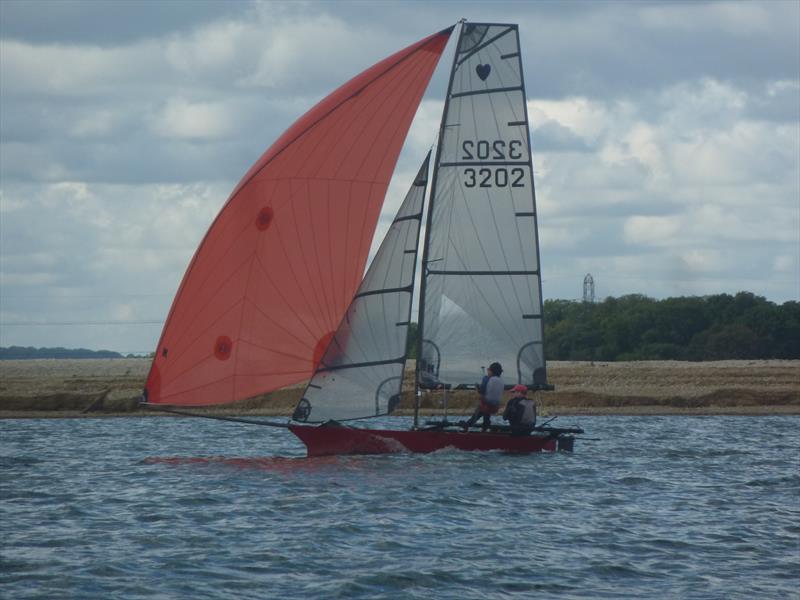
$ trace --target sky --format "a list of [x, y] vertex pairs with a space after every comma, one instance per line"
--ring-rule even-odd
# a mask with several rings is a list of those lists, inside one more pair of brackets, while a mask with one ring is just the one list
[[[544, 298], [580, 299], [584, 275], [592, 273], [597, 298], [636, 293], [656, 298], [750, 291], [778, 303], [800, 299], [800, 1], [753, 2], [252, 2], [173, 2], [2, 0], [0, 4], [0, 346], [65, 346], [144, 353], [154, 349], [173, 296], [195, 248], [232, 189], [257, 158], [299, 116], [343, 82], [389, 54], [460, 20], [519, 23], [528, 100], [540, 230]], [[417, 114], [392, 181], [376, 236], [380, 239], [437, 132], [452, 52], [451, 41]]]

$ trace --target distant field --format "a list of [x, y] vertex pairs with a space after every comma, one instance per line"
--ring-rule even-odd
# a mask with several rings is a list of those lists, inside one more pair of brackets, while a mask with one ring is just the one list
[[[666, 361], [623, 362], [617, 363], [551, 362], [548, 366], [549, 379], [556, 387], [556, 391], [536, 394], [544, 413], [569, 415], [728, 414], [800, 414], [800, 361], [724, 361], [697, 363]], [[144, 359], [0, 360], [0, 418], [27, 417], [57, 417], [154, 414], [138, 409], [138, 401], [150, 363]], [[289, 415], [304, 387], [299, 385], [223, 407], [202, 410], [214, 414]], [[448, 395], [448, 409], [454, 413], [471, 412], [475, 402], [475, 391], [460, 391]], [[444, 400], [441, 393], [425, 393], [422, 398], [423, 415], [439, 413]], [[413, 408], [413, 393], [408, 385], [400, 406], [401, 414]]]

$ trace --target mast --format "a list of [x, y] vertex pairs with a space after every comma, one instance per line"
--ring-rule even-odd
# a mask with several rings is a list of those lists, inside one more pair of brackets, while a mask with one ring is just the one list
[[423, 334], [424, 330], [424, 311], [426, 284], [429, 256], [430, 223], [433, 210], [439, 165], [441, 158], [445, 127], [450, 101], [450, 95], [455, 74], [458, 51], [466, 19], [462, 19], [456, 24], [461, 25], [456, 42], [442, 117], [441, 121], [429, 195], [427, 215], [425, 220], [426, 228], [424, 239], [421, 266], [420, 289], [418, 311], [417, 348], [415, 365], [414, 408], [413, 428], [417, 430], [419, 423], [420, 393], [420, 363], [422, 359]]

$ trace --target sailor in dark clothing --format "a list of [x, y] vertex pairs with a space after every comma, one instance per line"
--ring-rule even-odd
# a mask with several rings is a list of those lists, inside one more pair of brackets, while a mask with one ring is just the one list
[[527, 386], [519, 384], [512, 388], [512, 397], [507, 404], [503, 414], [503, 419], [508, 421], [511, 427], [512, 434], [519, 435], [528, 435], [535, 426], [536, 420], [536, 406], [534, 401], [527, 397]]
[[501, 377], [503, 370], [499, 362], [494, 362], [489, 366], [488, 373], [478, 387], [478, 392], [480, 401], [479, 405], [469, 420], [463, 423], [463, 430], [466, 431], [482, 417], [483, 419], [482, 430], [485, 431], [490, 427], [491, 421], [491, 415], [498, 412], [502, 399], [503, 388], [504, 389]]

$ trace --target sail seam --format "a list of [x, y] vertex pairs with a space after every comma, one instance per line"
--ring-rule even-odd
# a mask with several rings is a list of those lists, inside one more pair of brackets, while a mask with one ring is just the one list
[[312, 340], [316, 337], [308, 325], [294, 309], [293, 304], [287, 301], [277, 285], [273, 281], [269, 275], [268, 271], [262, 261], [260, 256], [256, 255], [257, 263], [261, 271], [280, 297], [284, 306], [288, 307], [297, 319], [297, 320], [309, 334]]
[[430, 275], [476, 275], [480, 276], [487, 275], [538, 275], [540, 271], [536, 270], [481, 270], [465, 271], [455, 270], [429, 270], [426, 272]]
[[[311, 244], [316, 267], [316, 273], [321, 273], [323, 272], [317, 240], [317, 232], [314, 220], [315, 211], [311, 209], [312, 198], [310, 178], [303, 177], [297, 179], [298, 184], [305, 192], [305, 208], [308, 214], [308, 221], [311, 231]], [[309, 263], [312, 261], [306, 260], [306, 255], [302, 249], [305, 244], [299, 244], [300, 250], [308, 279], [313, 289], [315, 298], [319, 299], [317, 287], [323, 299], [326, 314], [321, 316], [329, 322], [332, 320], [330, 311], [332, 310], [330, 301], [328, 297], [326, 286], [318, 286], [314, 285], [314, 280], [309, 269]], [[296, 206], [297, 202], [292, 202], [292, 212], [296, 216]], [[298, 233], [299, 238], [298, 220], [295, 217], [295, 229]]]
[[401, 357], [397, 358], [384, 360], [355, 363], [348, 363], [331, 366], [321, 366], [317, 369], [317, 373], [324, 372], [331, 372], [339, 370], [355, 368], [364, 368], [364, 367], [403, 363], [405, 362], [405, 357]]
[[408, 292], [412, 292], [412, 285], [407, 286], [391, 288], [384, 288], [362, 292], [356, 294], [353, 299], [361, 298], [367, 296], [383, 294], [391, 293]]
[[[295, 311], [291, 303], [287, 301], [276, 284], [275, 285], [269, 276], [269, 272], [260, 255], [256, 253], [258, 263], [264, 273], [273, 285], [283, 301], [284, 305], [289, 307], [308, 332], [312, 340], [316, 339], [314, 328], [309, 325], [312, 321], [307, 322]], [[283, 238], [281, 228], [276, 228], [274, 237], [277, 241], [277, 245], [280, 249], [287, 264], [292, 264], [289, 250], [287, 245]], [[301, 284], [295, 269], [288, 269], [295, 289], [305, 296], [305, 289]], [[312, 320], [317, 330], [320, 327], [319, 316], [315, 313]], [[295, 231], [299, 234], [295, 222]], [[294, 196], [290, 189], [290, 197]], [[318, 298], [317, 294], [313, 295]], [[306, 270], [308, 276], [307, 265]]]
[[415, 214], [401, 217], [397, 217], [393, 222], [394, 225], [394, 223], [398, 223], [403, 221], [414, 220], [421, 221], [421, 217], [422, 217], [421, 213], [417, 213], [419, 214]]
[[[241, 342], [241, 337], [244, 324], [245, 311], [247, 302], [247, 297], [250, 287], [250, 283], [253, 271], [253, 267], [255, 260], [255, 253], [251, 255], [250, 263], [247, 269], [247, 278], [244, 289], [245, 289], [245, 294], [240, 309], [240, 315], [236, 343]], [[240, 353], [236, 352], [233, 369], [234, 377], [232, 384], [232, 397], [236, 398], [237, 386], [236, 376], [238, 373], [240, 361], [239, 359]]]
[[524, 89], [520, 86], [510, 86], [512, 87], [495, 88], [480, 90], [473, 90], [462, 92], [455, 93], [451, 95], [451, 98], [458, 98], [477, 95], [499, 93], [506, 93], [514, 91], [521, 91]]
[[[290, 336], [296, 339], [299, 337], [296, 331], [291, 331], [285, 327], [284, 327], [282, 323], [272, 318], [248, 295], [244, 299], [245, 302], [249, 302], [253, 309], [265, 319], [279, 329], [280, 329]], [[259, 263], [258, 268], [263, 271], [263, 268]]]
[[[305, 248], [306, 244], [297, 244], [295, 252], [299, 254], [306, 277], [305, 280], [310, 284], [311, 292], [316, 303], [319, 307], [320, 301], [320, 293], [326, 305], [327, 313], [329, 310], [327, 304], [327, 297], [324, 291], [320, 292], [316, 291], [319, 286], [313, 284], [313, 278], [310, 267], [310, 260], [307, 259]], [[301, 232], [299, 226], [300, 220], [297, 213], [298, 207], [297, 208], [298, 201], [293, 189], [291, 192], [291, 199], [290, 203], [293, 218], [291, 220], [295, 230], [297, 239], [301, 239]], [[331, 320], [321, 313], [314, 311], [314, 319], [318, 328], [322, 320], [322, 331], [328, 329], [326, 320]], [[310, 199], [308, 192], [308, 185], [307, 180], [298, 178], [297, 185], [302, 189], [304, 186], [306, 190], [305, 201], [306, 206], [308, 206]], [[305, 288], [301, 286], [299, 278], [295, 277], [299, 288], [305, 293]], [[317, 259], [317, 268], [321, 267]]]
[[475, 166], [528, 166], [531, 164], [527, 161], [462, 161], [460, 162], [452, 162], [442, 163], [438, 166], [443, 167]]

